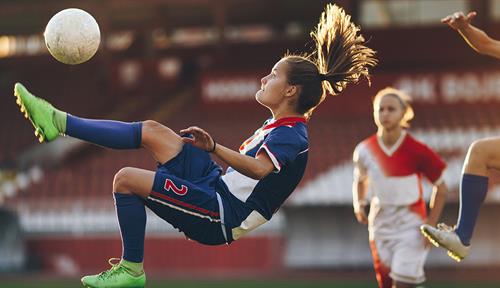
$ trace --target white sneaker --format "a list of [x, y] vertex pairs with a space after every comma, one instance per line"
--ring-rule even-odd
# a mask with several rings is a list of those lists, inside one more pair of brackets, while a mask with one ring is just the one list
[[433, 244], [437, 247], [441, 246], [448, 250], [448, 255], [453, 259], [458, 262], [459, 262], [467, 256], [469, 252], [470, 246], [465, 246], [461, 241], [457, 234], [455, 233], [455, 229], [444, 224], [441, 223], [435, 228], [427, 224], [420, 225], [420, 229], [423, 235]]

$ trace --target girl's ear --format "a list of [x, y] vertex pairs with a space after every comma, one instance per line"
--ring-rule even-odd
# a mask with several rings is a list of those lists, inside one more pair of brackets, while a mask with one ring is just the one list
[[286, 88], [285, 92], [285, 96], [288, 97], [292, 96], [298, 93], [298, 87], [295, 85], [290, 85]]

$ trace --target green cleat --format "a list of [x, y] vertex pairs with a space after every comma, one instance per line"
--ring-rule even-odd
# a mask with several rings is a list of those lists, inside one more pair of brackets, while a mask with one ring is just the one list
[[121, 260], [117, 258], [113, 258], [109, 260], [109, 263], [112, 267], [108, 270], [96, 275], [84, 276], [81, 281], [84, 287], [91, 288], [113, 288], [117, 287], [124, 288], [144, 288], [146, 280], [145, 272], [138, 276], [134, 276], [129, 273], [126, 267], [125, 267], [119, 262], [115, 264], [113, 262]]
[[17, 97], [16, 102], [20, 107], [21, 112], [24, 113], [25, 118], [29, 119], [35, 129], [35, 135], [41, 143], [45, 141], [49, 142], [57, 138], [60, 133], [54, 123], [54, 115], [56, 110], [51, 104], [44, 100], [33, 95], [20, 83], [16, 83], [14, 89], [14, 95]]

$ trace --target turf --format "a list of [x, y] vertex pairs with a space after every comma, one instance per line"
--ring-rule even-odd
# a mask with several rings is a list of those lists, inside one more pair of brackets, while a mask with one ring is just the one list
[[[376, 283], [372, 282], [354, 281], [337, 281], [333, 280], [329, 281], [256, 281], [192, 281], [174, 281], [164, 280], [162, 281], [154, 280], [148, 282], [147, 288], [171, 287], [182, 288], [286, 288], [334, 288], [338, 287], [347, 288], [364, 288], [377, 287]], [[78, 281], [60, 281], [44, 280], [30, 281], [28, 278], [23, 280], [14, 280], [2, 282], [2, 287], [15, 288], [30, 288], [34, 287], [41, 288], [57, 288], [82, 287]], [[487, 284], [479, 283], [426, 283], [425, 288], [455, 288], [478, 287], [487, 288], [500, 287], [500, 283], [491, 283]]]

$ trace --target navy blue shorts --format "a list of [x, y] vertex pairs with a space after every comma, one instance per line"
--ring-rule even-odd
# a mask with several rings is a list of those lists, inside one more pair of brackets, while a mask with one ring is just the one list
[[216, 186], [222, 172], [222, 168], [213, 161], [208, 153], [189, 144], [184, 144], [182, 151], [174, 158], [164, 164], [158, 166], [155, 176], [153, 188], [150, 195], [145, 201], [146, 206], [162, 219], [168, 222], [181, 231], [189, 238], [203, 244], [212, 245], [218, 245], [227, 243], [222, 230], [221, 215], [217, 198]]

